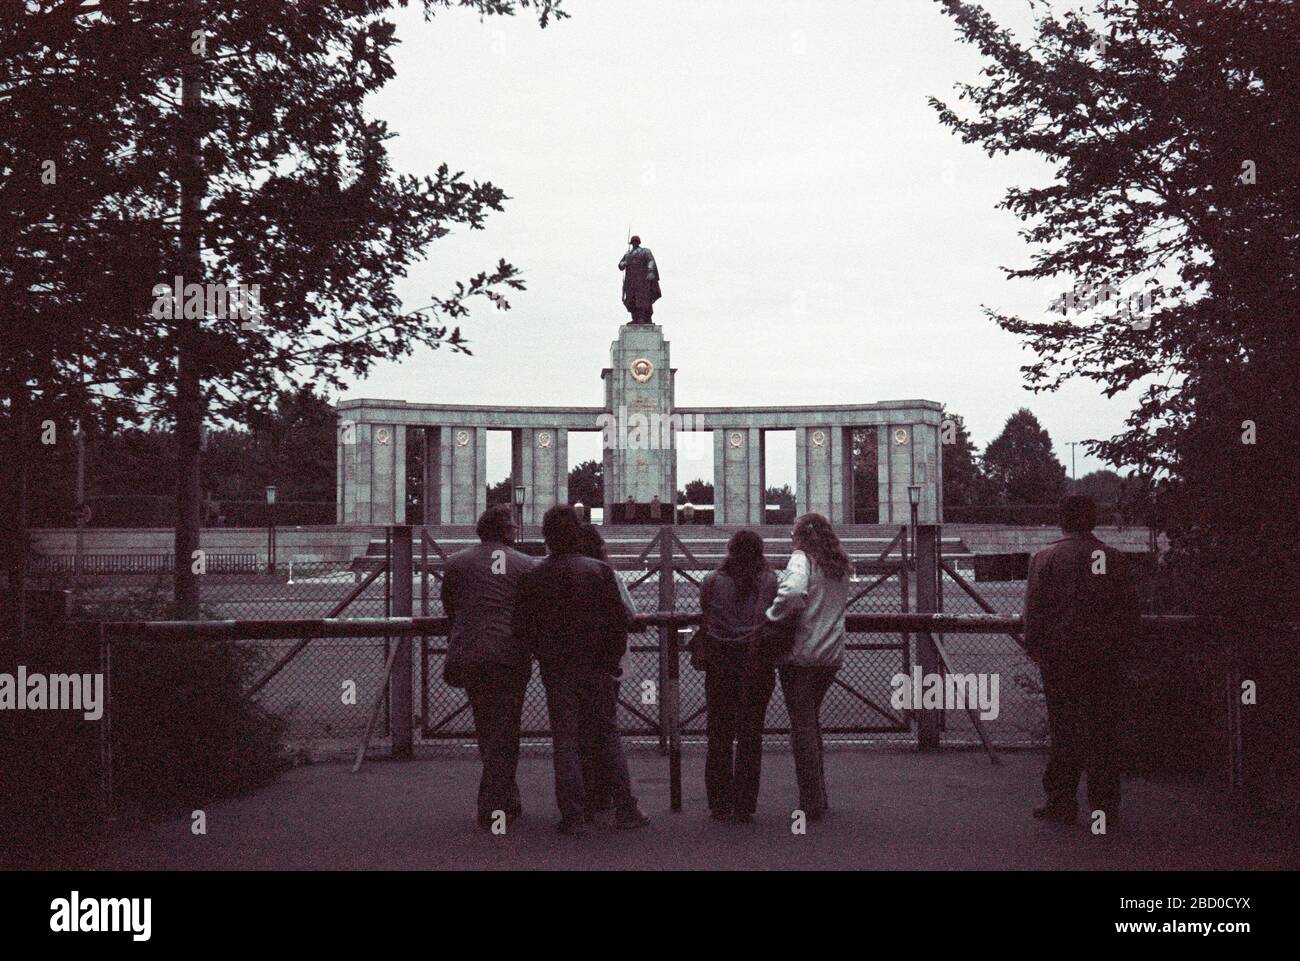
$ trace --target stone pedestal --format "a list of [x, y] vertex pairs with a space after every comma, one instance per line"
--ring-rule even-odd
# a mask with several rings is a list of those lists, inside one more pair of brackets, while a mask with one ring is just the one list
[[624, 325], [620, 327], [618, 339], [611, 345], [611, 366], [604, 370], [606, 413], [601, 419], [603, 451], [604, 501], [606, 519], [614, 517], [614, 505], [625, 505], [629, 497], [644, 508], [656, 495], [665, 510], [672, 510], [676, 487], [675, 443], [673, 422], [674, 376], [669, 357], [669, 346], [659, 325]]

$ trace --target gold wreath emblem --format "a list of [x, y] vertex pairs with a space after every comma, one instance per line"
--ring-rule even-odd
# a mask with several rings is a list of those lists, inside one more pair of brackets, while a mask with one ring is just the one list
[[902, 428], [899, 428], [894, 431], [894, 437], [895, 443], [900, 445], [908, 443], [908, 434], [906, 430]]
[[376, 442], [382, 445], [387, 445], [390, 441], [391, 437], [390, 433], [387, 429], [381, 428], [376, 432]]
[[734, 448], [740, 448], [743, 443], [743, 435], [738, 431], [733, 431], [729, 436], [730, 445]]
[[823, 447], [825, 443], [825, 432], [818, 430], [812, 434], [812, 442], [815, 447]]
[[540, 448], [550, 448], [552, 440], [550, 432], [542, 431], [537, 436], [537, 443]]
[[638, 358], [631, 363], [630, 367], [630, 371], [634, 379], [639, 383], [644, 383], [650, 379], [654, 372], [654, 366], [651, 361], [645, 358]]
[[469, 445], [469, 433], [465, 430], [460, 430], [456, 432], [455, 438], [457, 446], [464, 447]]

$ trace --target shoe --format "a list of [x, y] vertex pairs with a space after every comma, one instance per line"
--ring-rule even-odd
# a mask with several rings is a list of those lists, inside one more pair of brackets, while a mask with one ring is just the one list
[[731, 816], [731, 823], [736, 824], [752, 824], [754, 821], [754, 814], [751, 812], [734, 812]]
[[564, 835], [573, 836], [583, 836], [586, 832], [585, 825], [582, 818], [578, 817], [564, 818], [556, 825], [557, 832]]
[[813, 822], [820, 822], [824, 817], [826, 809], [824, 808], [813, 808], [805, 811], [805, 816], [808, 821]]
[[1032, 812], [1035, 819], [1064, 824], [1075, 824], [1077, 819], [1077, 811], [1072, 809], [1049, 805], [1036, 808]]
[[618, 814], [615, 819], [615, 827], [622, 830], [630, 830], [642, 827], [649, 823], [650, 819], [638, 808], [634, 808], [632, 811]]
[[711, 810], [710, 815], [712, 819], [725, 822], [730, 820], [732, 816], [731, 813], [724, 810]]

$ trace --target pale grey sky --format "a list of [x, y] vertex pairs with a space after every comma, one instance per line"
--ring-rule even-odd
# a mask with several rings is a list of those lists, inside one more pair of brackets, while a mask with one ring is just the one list
[[[463, 325], [475, 356], [421, 350], [400, 364], [384, 364], [346, 396], [473, 404], [599, 405], [610, 343], [625, 320], [617, 265], [630, 226], [656, 254], [665, 293], [654, 312], [671, 344], [679, 405], [858, 403], [910, 398], [937, 400], [964, 416], [978, 447], [992, 439], [1015, 408], [1028, 405], [1047, 427], [1068, 470], [1070, 441], [1115, 434], [1130, 406], [1126, 399], [1106, 400], [1087, 382], [1039, 397], [1024, 391], [1018, 367], [1033, 358], [980, 314], [981, 303], [1038, 316], [1065, 285], [1008, 284], [998, 267], [1023, 265], [1030, 256], [1011, 213], [994, 209], [1008, 185], [1045, 180], [1049, 170], [1034, 158], [989, 158], [939, 125], [926, 96], [955, 100], [953, 82], [978, 79], [980, 61], [931, 0], [565, 0], [572, 17], [542, 31], [529, 17], [479, 19], [456, 10], [427, 23], [413, 10], [398, 17], [397, 77], [371, 104], [397, 136], [389, 145], [398, 171], [426, 174], [443, 161], [477, 179], [491, 180], [513, 197], [481, 232], [462, 231], [432, 245], [430, 260], [413, 268], [399, 290], [412, 309], [503, 256], [523, 269], [528, 286], [503, 314], [483, 301]], [[777, 440], [769, 452], [769, 482], [793, 484], [793, 445]], [[993, 0], [984, 5], [1012, 25], [1028, 23], [1027, 0]], [[493, 443], [488, 476], [508, 473], [508, 454]], [[1078, 475], [1102, 465], [1079, 450]]]

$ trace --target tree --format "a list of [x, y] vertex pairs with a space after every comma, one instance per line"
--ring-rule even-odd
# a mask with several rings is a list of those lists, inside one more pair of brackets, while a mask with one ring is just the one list
[[779, 487], [769, 486], [766, 490], [766, 504], [775, 506], [781, 509], [794, 510], [796, 505], [795, 495], [788, 483]]
[[696, 479], [686, 483], [685, 488], [678, 491], [678, 503], [683, 504], [688, 502], [694, 505], [714, 505], [714, 487], [712, 482], [707, 482], [702, 479]]
[[1009, 417], [1001, 433], [987, 446], [981, 459], [982, 468], [996, 503], [1011, 504], [1039, 504], [1054, 503], [1063, 495], [1066, 479], [1065, 467], [1054, 454], [1050, 436], [1028, 409], [1022, 408]]
[[[252, 5], [234, 0], [164, 0], [112, 6], [43, 0], [0, 22], [0, 49], [16, 67], [0, 97], [1, 158], [7, 175], [0, 190], [2, 311], [30, 321], [3, 369], [12, 419], [26, 431], [28, 408], [49, 415], [170, 424], [177, 434], [176, 604], [178, 616], [195, 617], [199, 595], [187, 552], [197, 544], [200, 438], [206, 422], [245, 424], [285, 387], [311, 382], [332, 389], [381, 360], [403, 357], [417, 345], [466, 350], [457, 323], [475, 296], [508, 310], [504, 291], [524, 288], [517, 269], [503, 260], [412, 311], [399, 303], [392, 286], [433, 242], [458, 225], [481, 230], [488, 211], [503, 209], [504, 191], [440, 166], [432, 177], [396, 176], [387, 160], [387, 127], [365, 115], [365, 100], [391, 78], [395, 27], [384, 19], [394, 0], [341, 0], [337, 3]], [[531, 7], [543, 25], [562, 14], [557, 0], [422, 0], [426, 15], [459, 5], [489, 16]], [[256, 312], [214, 308], [227, 290], [250, 292], [257, 287]], [[200, 295], [175, 305], [161, 294], [177, 276]], [[67, 176], [52, 190], [33, 173], [49, 157]], [[172, 96], [179, 74], [183, 77], [181, 104]]]
[[879, 457], [877, 427], [865, 427], [852, 429], [853, 487], [853, 518], [855, 523], [877, 523], [879, 518], [878, 497], [878, 461]]
[[962, 416], [951, 412], [945, 412], [941, 427], [943, 500], [945, 505], [963, 506], [989, 503], [990, 491], [977, 462], [977, 454]]
[[487, 487], [486, 502], [489, 507], [501, 504], [513, 505], [512, 477], [508, 476], [498, 482]]
[[587, 508], [602, 507], [604, 502], [603, 473], [603, 466], [599, 461], [589, 460], [576, 465], [570, 472], [568, 482], [568, 500], [571, 505], [581, 503]]
[[1072, 486], [1072, 493], [1090, 496], [1097, 504], [1118, 505], [1120, 492], [1124, 479], [1115, 471], [1103, 469], [1091, 472], [1078, 479]]
[[1300, 289], [1300, 181], [1291, 175], [1300, 147], [1300, 88], [1295, 51], [1300, 48], [1300, 20], [1294, 4], [1112, 0], [1084, 11], [1041, 12], [1030, 44], [1020, 44], [978, 6], [944, 0], [962, 40], [978, 47], [986, 61], [981, 84], [960, 85], [959, 96], [975, 108], [970, 117], [933, 98], [941, 122], [990, 153], [1035, 153], [1054, 164], [1056, 178], [1045, 185], [1010, 188], [1002, 205], [1027, 223], [1021, 234], [1034, 248], [1030, 265], [1007, 271], [1009, 277], [1059, 281], [1063, 315], [1044, 320], [987, 312], [1002, 328], [1020, 336], [1038, 358], [1023, 369], [1030, 390], [1053, 390], [1072, 376], [1094, 380], [1109, 397], [1132, 388], [1140, 392], [1123, 433], [1090, 443], [1090, 450], [1116, 466], [1131, 465], [1158, 492], [1152, 511], [1168, 525], [1171, 562], [1195, 608], [1249, 622], [1296, 616], [1297, 596], [1293, 550], [1297, 537], [1300, 388], [1297, 373], [1300, 339], [1294, 308]]

